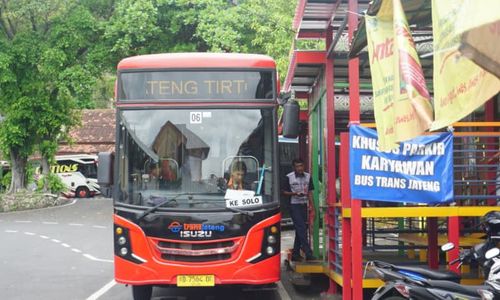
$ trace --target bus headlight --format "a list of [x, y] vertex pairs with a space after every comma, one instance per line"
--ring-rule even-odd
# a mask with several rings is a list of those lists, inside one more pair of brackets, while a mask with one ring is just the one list
[[122, 256], [126, 256], [128, 253], [128, 249], [124, 247], [120, 249], [120, 253]]
[[124, 245], [127, 241], [125, 237], [124, 236], [120, 236], [118, 239], [118, 243], [120, 246]]
[[263, 234], [261, 242], [261, 247], [259, 255], [258, 255], [247, 262], [253, 263], [257, 263], [261, 261], [269, 258], [276, 255], [279, 255], [280, 251], [280, 226], [278, 222], [267, 227], [263, 228]]
[[262, 259], [272, 256], [276, 255], [280, 250], [280, 240], [279, 223], [277, 224], [272, 224], [272, 225], [265, 228], [264, 229], [264, 236], [262, 242], [262, 246], [261, 251], [262, 255]]
[[139, 264], [146, 262], [146, 260], [142, 260], [138, 259], [136, 255], [135, 256], [133, 252], [133, 248], [131, 243], [132, 241], [130, 237], [130, 232], [129, 228], [123, 226], [119, 226], [115, 224], [114, 227], [114, 255], [126, 260]]

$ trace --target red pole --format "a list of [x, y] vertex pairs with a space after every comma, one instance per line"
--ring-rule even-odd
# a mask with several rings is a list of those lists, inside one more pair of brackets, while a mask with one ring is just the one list
[[[358, 57], [349, 59], [348, 63], [349, 89], [350, 112], [349, 115], [350, 119], [350, 123], [354, 123], [356, 124], [360, 122], [360, 114], [359, 91], [359, 58]], [[354, 35], [355, 30], [357, 29], [358, 21], [358, 17], [357, 13], [358, 9], [358, 0], [349, 0], [348, 7], [348, 40], [352, 42]]]
[[[352, 224], [351, 228], [352, 232], [351, 242], [352, 252], [352, 287], [353, 299], [359, 300], [363, 300], [363, 278], [362, 255], [363, 257], [362, 248], [363, 242], [362, 233], [361, 202], [356, 199], [352, 199], [351, 212], [351, 220]], [[360, 120], [359, 78], [359, 58], [354, 58], [349, 60], [348, 64], [349, 86], [350, 116], [350, 124], [359, 124]], [[358, 11], [358, 0], [349, 0], [348, 5], [348, 39], [351, 43], [354, 36], [354, 32], [357, 28], [358, 20], [357, 10]]]
[[352, 242], [351, 246], [352, 248], [352, 261], [353, 299], [357, 299], [362, 300], [363, 298], [363, 263], [362, 242], [361, 209], [361, 201], [356, 199], [352, 199], [351, 210], [351, 218], [352, 226], [351, 228], [352, 234], [351, 238]]
[[[453, 217], [448, 217], [448, 238], [449, 242], [452, 242], [455, 246], [455, 248], [448, 252], [448, 257], [449, 261], [451, 261], [458, 258], [459, 256], [459, 217], [457, 216], [451, 216]], [[455, 264], [450, 266], [450, 270], [451, 270], [459, 274], [460, 274], [460, 269], [458, 268], [458, 264]]]
[[[342, 220], [342, 274], [343, 281], [342, 298], [344, 300], [352, 300], [351, 281], [352, 270], [351, 267], [352, 260], [351, 245], [351, 219], [343, 217]], [[341, 191], [341, 200], [342, 210], [351, 207], [350, 199], [349, 176], [349, 134], [344, 132], [340, 136], [341, 140], [340, 151], [341, 156], [340, 165]]]
[[[329, 267], [334, 266], [329, 262], [335, 262], [335, 253], [331, 250], [335, 249], [335, 216], [334, 212], [336, 200], [336, 181], [335, 140], [335, 114], [334, 91], [334, 62], [332, 58], [326, 57], [325, 65], [326, 99], [326, 125], [327, 135], [326, 139], [327, 159], [327, 175], [326, 182], [327, 186], [326, 190], [327, 202], [328, 225], [330, 229], [328, 232], [329, 248], [328, 257]], [[329, 49], [333, 39], [333, 29], [330, 25], [326, 31], [326, 49]], [[336, 293], [337, 289], [336, 283], [330, 278], [329, 288], [327, 293], [332, 294]]]

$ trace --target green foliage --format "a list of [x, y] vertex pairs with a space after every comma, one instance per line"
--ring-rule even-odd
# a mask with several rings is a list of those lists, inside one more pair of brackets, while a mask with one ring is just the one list
[[0, 183], [2, 187], [3, 190], [7, 190], [9, 187], [11, 183], [12, 177], [12, 173], [10, 172], [3, 174], [3, 178], [2, 176]]
[[109, 73], [104, 73], [97, 81], [93, 93], [92, 98], [96, 108], [111, 108], [114, 95], [114, 90], [116, 75]]
[[21, 96], [16, 101], [12, 101], [10, 105], [5, 107], [2, 111], [5, 117], [0, 127], [0, 146], [5, 153], [9, 153], [11, 149], [17, 149], [20, 156], [27, 157], [32, 153], [34, 146], [32, 139], [32, 132], [36, 131], [37, 126], [36, 121], [36, 117], [34, 113], [36, 109], [37, 103], [32, 101], [29, 97]]
[[27, 184], [35, 182], [35, 173], [37, 165], [35, 163], [31, 162], [30, 161], [27, 165], [26, 170]]
[[308, 108], [308, 101], [306, 100], [298, 100], [297, 102], [299, 105], [300, 109], [302, 109], [307, 110]]
[[87, 0], [2, 0], [0, 8], [0, 113], [5, 118], [0, 126], [0, 148], [6, 157], [15, 158], [13, 164], [24, 161], [36, 151], [50, 160], [56, 152], [58, 141], [68, 138], [69, 129], [79, 124], [79, 108], [109, 107], [108, 99], [112, 97], [114, 89], [114, 73], [118, 61], [130, 55], [169, 52], [238, 52], [268, 54], [276, 60], [281, 80], [285, 76], [288, 63], [288, 56], [294, 34], [291, 27], [296, 1], [283, 0]]
[[255, 37], [252, 41], [253, 48], [260, 53], [266, 54], [272, 57], [276, 60], [281, 81], [284, 80], [288, 66], [289, 53], [293, 39], [294, 33], [292, 29], [292, 22], [296, 5], [296, 1], [278, 0], [271, 1], [259, 0], [245, 2], [246, 6], [243, 15], [249, 16], [250, 22], [250, 26], [255, 32]]
[[41, 176], [37, 182], [37, 189], [38, 191], [42, 191], [45, 185], [45, 183], [51, 193], [56, 194], [60, 193], [61, 192], [67, 191], [67, 187], [66, 186], [57, 175], [53, 173], [50, 173], [44, 176]]
[[148, 40], [152, 38], [161, 31], [157, 25], [158, 12], [153, 0], [122, 0], [117, 3], [116, 9], [105, 32], [105, 37], [115, 43], [110, 51], [118, 57], [124, 57], [134, 53], [138, 53], [139, 48], [144, 47]]
[[238, 5], [226, 0], [123, 0], [117, 2], [115, 11], [105, 29], [105, 43], [110, 49], [112, 56], [111, 61], [115, 63], [121, 58], [127, 56], [148, 53], [175, 52], [234, 52], [267, 54], [276, 59], [281, 78], [284, 78], [288, 63], [288, 57], [294, 33], [291, 28], [296, 2], [288, 0], [254, 0], [238, 1]]
[[[277, 61], [278, 69], [283, 80], [288, 64], [288, 56], [294, 34], [291, 27], [296, 1], [284, 0], [277, 0], [267, 1], [263, 0], [239, 1], [237, 6], [230, 1], [220, 0], [163, 0], [158, 2], [160, 15], [165, 12], [169, 18], [167, 22], [168, 27], [158, 26], [162, 28], [169, 28], [183, 43], [190, 42], [195, 45], [197, 51], [258, 53], [270, 55]], [[173, 52], [178, 49], [172, 48]]]
[[315, 40], [297, 40], [295, 44], [295, 48], [301, 50], [316, 50], [323, 51], [326, 47], [325, 40], [323, 39], [319, 39]]

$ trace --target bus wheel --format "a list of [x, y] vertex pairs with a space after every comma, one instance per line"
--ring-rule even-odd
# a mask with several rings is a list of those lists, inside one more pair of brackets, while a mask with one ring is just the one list
[[81, 198], [85, 198], [89, 197], [90, 193], [89, 189], [86, 187], [78, 187], [76, 190], [76, 197]]
[[152, 286], [150, 285], [145, 285], [141, 286], [132, 286], [133, 299], [136, 300], [150, 300], [152, 295]]

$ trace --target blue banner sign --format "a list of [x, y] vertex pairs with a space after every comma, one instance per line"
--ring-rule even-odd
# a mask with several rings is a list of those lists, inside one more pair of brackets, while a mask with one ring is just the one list
[[453, 139], [451, 133], [441, 133], [418, 137], [414, 139], [400, 143], [399, 147], [387, 152], [378, 151], [378, 138], [375, 130], [353, 125], [350, 129], [350, 179], [351, 195], [353, 199], [382, 201], [399, 202], [428, 203], [427, 204], [448, 202], [453, 199]]

